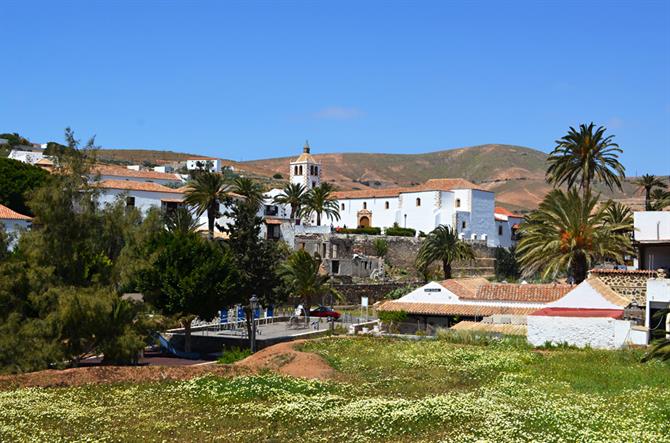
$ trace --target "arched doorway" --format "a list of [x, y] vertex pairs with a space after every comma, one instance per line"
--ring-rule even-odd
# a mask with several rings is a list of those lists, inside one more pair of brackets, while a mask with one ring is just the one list
[[357, 226], [363, 228], [367, 228], [372, 226], [371, 220], [372, 218], [372, 212], [366, 209], [362, 210], [358, 211], [357, 216], [358, 222]]
[[365, 216], [361, 216], [359, 220], [359, 226], [362, 228], [366, 228], [370, 227], [370, 221], [369, 217]]

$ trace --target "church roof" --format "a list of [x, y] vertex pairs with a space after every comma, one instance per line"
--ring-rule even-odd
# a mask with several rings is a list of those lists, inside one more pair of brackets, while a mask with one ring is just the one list
[[312, 163], [316, 164], [318, 163], [310, 153], [310, 147], [308, 142], [306, 140], [306, 142], [303, 148], [303, 152], [297, 159], [290, 163]]
[[375, 198], [396, 197], [403, 193], [425, 192], [432, 191], [451, 191], [457, 189], [468, 189], [489, 192], [469, 181], [462, 178], [442, 178], [440, 179], [431, 179], [420, 185], [409, 187], [402, 187], [345, 191], [336, 192], [333, 194], [335, 198], [340, 199]]

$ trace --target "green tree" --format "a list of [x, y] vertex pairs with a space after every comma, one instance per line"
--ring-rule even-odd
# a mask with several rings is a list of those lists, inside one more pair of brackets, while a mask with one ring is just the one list
[[196, 317], [209, 320], [216, 316], [218, 310], [229, 304], [235, 294], [238, 275], [231, 256], [216, 243], [205, 240], [194, 233], [186, 234], [165, 232], [156, 237], [154, 245], [155, 249], [150, 261], [151, 266], [141, 269], [138, 276], [138, 288], [149, 302], [165, 315], [178, 319], [185, 330], [185, 352], [191, 352], [191, 322]]
[[440, 225], [429, 233], [421, 245], [417, 258], [417, 269], [427, 269], [434, 261], [441, 261], [444, 278], [448, 279], [452, 278], [452, 265], [453, 261], [472, 260], [475, 258], [474, 252], [471, 246], [459, 238], [455, 230], [448, 226], [444, 225]]
[[279, 274], [292, 295], [298, 297], [302, 302], [306, 310], [309, 311], [313, 298], [335, 293], [332, 287], [329, 283], [330, 277], [325, 273], [320, 273], [321, 260], [318, 258], [314, 258], [308, 253], [302, 249], [291, 254], [285, 262], [279, 267]]
[[508, 279], [517, 280], [520, 276], [520, 270], [516, 255], [516, 251], [515, 247], [505, 248], [498, 246], [495, 251], [495, 272], [497, 280], [503, 280]]
[[598, 260], [610, 259], [622, 264], [625, 253], [632, 252], [630, 236], [626, 234], [626, 230], [630, 229], [629, 225], [611, 223], [608, 218], [608, 204], [598, 206], [598, 198], [588, 194], [583, 199], [574, 188], [566, 192], [557, 189], [550, 192], [540, 205], [538, 210], [532, 212], [521, 225], [520, 232], [521, 238], [517, 250], [524, 275], [531, 275], [541, 271], [544, 278], [555, 277], [561, 272], [567, 272], [578, 284], [586, 278], [588, 269]]
[[241, 196], [246, 200], [246, 205], [257, 211], [264, 201], [264, 190], [261, 184], [251, 178], [245, 177], [239, 177], [233, 180], [232, 191]]
[[383, 258], [387, 255], [389, 247], [388, 241], [386, 239], [382, 238], [376, 238], [373, 243], [373, 247], [375, 252], [375, 255], [381, 258]]
[[208, 230], [209, 238], [213, 240], [215, 221], [220, 215], [220, 204], [228, 200], [228, 184], [222, 175], [217, 173], [206, 171], [201, 171], [190, 181], [186, 190], [184, 202], [196, 208], [198, 217], [206, 212], [208, 220]]
[[653, 189], [667, 189], [667, 184], [658, 177], [652, 175], [646, 174], [633, 181], [633, 184], [637, 185], [644, 189], [645, 195], [645, 211], [652, 211], [652, 199], [651, 194]]
[[322, 215], [324, 215], [331, 220], [340, 220], [339, 208], [337, 200], [333, 197], [334, 187], [328, 183], [322, 183], [322, 184], [309, 190], [302, 212], [301, 216], [311, 217], [312, 214], [316, 214], [316, 221], [318, 226], [320, 226]]
[[3, 225], [0, 222], [0, 261], [5, 260], [9, 255], [9, 248], [11, 241], [10, 235], [6, 231]]
[[670, 192], [663, 190], [665, 189], [656, 188], [651, 191], [651, 203], [650, 207], [652, 211], [663, 211], [666, 207], [670, 206]]
[[197, 229], [200, 225], [187, 208], [180, 207], [173, 210], [167, 211], [164, 215], [164, 221], [167, 230], [174, 233], [188, 234], [197, 231]]
[[300, 214], [302, 207], [305, 203], [307, 198], [307, 190], [304, 185], [297, 183], [289, 183], [283, 188], [282, 193], [274, 197], [275, 204], [286, 204], [291, 206], [290, 219], [292, 220]]
[[633, 234], [633, 214], [629, 207], [624, 204], [610, 200], [605, 203], [605, 222], [612, 226], [617, 227], [616, 232], [623, 234]]
[[581, 124], [578, 130], [570, 126], [568, 134], [556, 141], [557, 145], [550, 154], [548, 160], [547, 181], [557, 187], [567, 183], [568, 189], [578, 184], [583, 196], [591, 194], [592, 184], [596, 181], [602, 182], [610, 189], [616, 188], [621, 189], [621, 181], [624, 177], [624, 168], [618, 160], [618, 156], [622, 151], [617, 144], [613, 142], [614, 135], [605, 136], [606, 128], [602, 127], [595, 128], [595, 124], [591, 123], [589, 125]]
[[28, 206], [26, 201], [30, 192], [38, 188], [47, 182], [49, 173], [38, 167], [11, 159], [5, 158], [0, 158], [0, 203], [19, 213], [27, 215], [33, 215], [33, 211]]

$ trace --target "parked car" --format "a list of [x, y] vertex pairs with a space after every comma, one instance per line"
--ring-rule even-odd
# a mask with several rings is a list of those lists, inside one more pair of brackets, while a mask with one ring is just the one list
[[336, 321], [341, 315], [340, 313], [334, 310], [330, 307], [323, 306], [319, 306], [319, 307], [310, 311], [310, 316], [315, 317], [328, 318], [332, 318]]

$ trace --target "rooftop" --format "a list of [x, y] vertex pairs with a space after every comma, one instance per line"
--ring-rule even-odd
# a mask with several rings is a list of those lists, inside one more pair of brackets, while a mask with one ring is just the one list
[[100, 188], [109, 189], [132, 190], [136, 191], [155, 192], [178, 194], [183, 194], [185, 191], [185, 187], [176, 189], [161, 185], [157, 183], [149, 182], [142, 182], [126, 180], [104, 180], [96, 185]]
[[165, 173], [153, 171], [146, 171], [142, 170], [138, 171], [116, 166], [104, 165], [96, 165], [93, 169], [93, 173], [98, 173], [103, 176], [131, 177], [134, 178], [153, 179], [168, 180], [178, 182], [182, 181], [173, 173]]
[[487, 305], [463, 304], [445, 304], [387, 301], [377, 308], [378, 311], [403, 311], [409, 314], [422, 315], [436, 315], [440, 316], [449, 315], [455, 315], [473, 317], [480, 317], [498, 314], [521, 315], [527, 315], [538, 310], [535, 308], [527, 308]]
[[563, 284], [518, 284], [494, 283], [480, 286], [477, 290], [475, 294], [460, 296], [465, 299], [487, 301], [508, 301], [538, 303], [546, 303], [554, 301], [562, 297], [575, 287], [573, 285]]
[[11, 220], [23, 220], [28, 221], [32, 220], [32, 218], [14, 211], [11, 209], [1, 204], [0, 205], [0, 219]]
[[439, 179], [431, 179], [420, 185], [409, 187], [402, 187], [343, 191], [333, 193], [334, 198], [341, 199], [372, 198], [396, 197], [403, 193], [427, 192], [434, 191], [451, 191], [457, 189], [468, 189], [489, 192], [469, 181], [462, 178], [443, 178]]

